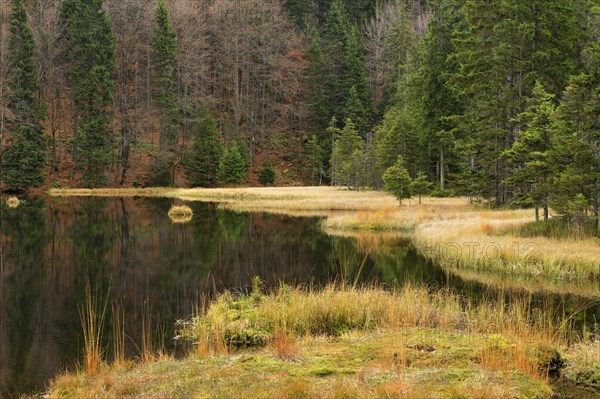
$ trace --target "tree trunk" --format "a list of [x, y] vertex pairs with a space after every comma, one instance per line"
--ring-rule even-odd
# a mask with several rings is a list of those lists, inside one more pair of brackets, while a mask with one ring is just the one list
[[539, 205], [536, 204], [535, 207], [535, 221], [538, 222], [539, 222]]
[[440, 163], [439, 167], [440, 179], [440, 190], [443, 191], [445, 190], [445, 174], [444, 167], [445, 159], [445, 155], [443, 147], [440, 150]]
[[549, 212], [548, 205], [544, 204], [543, 211], [544, 209], [544, 220], [546, 223], [549, 219]]

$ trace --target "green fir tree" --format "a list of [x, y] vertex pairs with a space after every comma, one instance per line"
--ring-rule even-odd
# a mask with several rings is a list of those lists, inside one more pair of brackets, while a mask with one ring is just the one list
[[154, 89], [152, 93], [152, 98], [159, 110], [159, 152], [153, 168], [151, 179], [154, 185], [166, 186], [172, 184], [175, 172], [176, 150], [179, 130], [180, 112], [177, 102], [175, 73], [178, 50], [176, 32], [171, 23], [164, 0], [159, 0], [155, 18], [156, 22], [152, 44], [152, 55], [154, 83]]
[[46, 108], [39, 96], [40, 91], [38, 73], [34, 60], [34, 51], [35, 45], [33, 36], [28, 24], [27, 12], [23, 0], [15, 0], [9, 17], [8, 66], [7, 82], [9, 90], [8, 105], [12, 115], [7, 124], [11, 138], [9, 146], [2, 155], [2, 180], [7, 189], [17, 191], [23, 191], [31, 187], [38, 187], [43, 185], [45, 181], [44, 168], [46, 164], [47, 138], [44, 134], [43, 124]]
[[115, 40], [112, 30], [112, 23], [109, 15], [103, 6], [103, 0], [66, 0], [62, 7], [62, 14], [64, 19], [68, 46], [68, 56], [70, 63], [69, 79], [72, 87], [72, 98], [75, 111], [74, 126], [74, 142], [73, 154], [78, 166], [82, 172], [83, 184], [87, 187], [93, 187], [107, 183], [105, 173], [113, 158], [112, 144], [113, 146], [112, 117], [111, 108], [114, 102], [113, 94], [115, 63]]
[[216, 122], [211, 116], [207, 108], [203, 107], [200, 112], [198, 119], [193, 122], [192, 129], [192, 133], [194, 137], [194, 142], [190, 153], [185, 163], [186, 174], [192, 185], [196, 187], [209, 187], [214, 185], [217, 181], [217, 169], [220, 161], [221, 153], [221, 148], [219, 140], [219, 134]]

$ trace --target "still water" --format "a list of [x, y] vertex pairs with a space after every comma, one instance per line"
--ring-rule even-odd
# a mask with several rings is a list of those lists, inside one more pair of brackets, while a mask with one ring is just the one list
[[[220, 209], [212, 203], [188, 203], [195, 215], [188, 223], [173, 223], [167, 214], [175, 200], [135, 198], [80, 198], [72, 199], [37, 198], [24, 200], [17, 209], [10, 209], [2, 200], [0, 221], [0, 398], [15, 398], [24, 393], [42, 390], [49, 379], [61, 371], [74, 368], [81, 357], [82, 341], [79, 307], [84, 301], [87, 282], [111, 304], [122, 306], [126, 315], [127, 356], [139, 356], [142, 338], [142, 325], [150, 323], [163, 334], [158, 339], [168, 352], [176, 352], [173, 323], [192, 314], [201, 297], [226, 289], [241, 291], [248, 289], [254, 276], [260, 276], [268, 288], [282, 283], [318, 286], [342, 278], [352, 279], [359, 268], [361, 280], [389, 284], [426, 284], [431, 287], [450, 288], [469, 298], [476, 299], [499, 294], [494, 288], [463, 280], [419, 256], [409, 243], [400, 239], [383, 242], [329, 236], [322, 231], [319, 218], [295, 218], [265, 214], [237, 213]], [[578, 308], [583, 301], [587, 310], [579, 317], [589, 325], [600, 315], [598, 300], [574, 296], [538, 295], [528, 297], [534, 303], [552, 304], [555, 309]]]

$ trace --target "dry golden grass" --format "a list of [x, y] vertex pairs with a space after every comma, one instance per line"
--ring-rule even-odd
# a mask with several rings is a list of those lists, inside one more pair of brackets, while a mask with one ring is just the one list
[[182, 224], [187, 223], [191, 221], [193, 217], [193, 211], [189, 206], [185, 205], [179, 206], [174, 206], [169, 210], [168, 215], [172, 222], [176, 224]]
[[475, 305], [449, 292], [430, 292], [424, 288], [410, 287], [395, 291], [388, 291], [375, 287], [352, 288], [332, 285], [319, 291], [283, 286], [275, 293], [238, 296], [227, 293], [220, 295], [187, 325], [187, 337], [196, 341], [217, 341], [216, 335], [232, 349], [228, 355], [194, 356], [178, 360], [161, 356], [153, 363], [141, 363], [136, 366], [127, 365], [103, 366], [92, 379], [81, 373], [62, 376], [51, 384], [47, 398], [195, 397], [208, 398], [350, 398], [379, 399], [400, 397], [415, 398], [549, 398], [551, 394], [546, 373], [549, 358], [546, 354], [565, 347], [565, 327], [553, 325], [535, 310], [518, 301], [507, 305], [503, 298]]
[[270, 345], [273, 351], [278, 358], [285, 360], [297, 360], [299, 353], [299, 348], [296, 337], [284, 328], [281, 328], [275, 331], [273, 339]]
[[20, 201], [17, 196], [10, 196], [6, 201], [7, 207], [13, 209], [14, 209], [18, 208], [21, 202]]

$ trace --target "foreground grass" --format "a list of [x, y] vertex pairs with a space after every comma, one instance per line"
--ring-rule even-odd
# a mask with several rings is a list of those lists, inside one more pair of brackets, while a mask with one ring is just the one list
[[567, 353], [567, 378], [573, 383], [593, 390], [594, 373], [598, 372], [596, 355], [585, 358], [598, 343], [583, 342], [570, 346], [569, 325], [547, 320], [543, 314], [518, 301], [506, 305], [503, 299], [474, 306], [448, 291], [432, 293], [422, 288], [408, 287], [392, 292], [377, 288], [357, 288], [333, 285], [317, 291], [284, 287], [271, 294], [254, 293], [246, 296], [222, 294], [195, 317], [182, 323], [180, 333], [194, 343], [192, 355], [179, 361], [166, 357], [146, 364], [121, 364], [111, 367], [105, 366], [92, 377], [83, 372], [63, 375], [52, 383], [47, 398], [116, 398], [129, 397], [162, 398], [528, 398], [548, 398], [552, 395], [549, 374], [563, 363], [562, 353]]
[[389, 194], [375, 191], [354, 191], [333, 187], [274, 187], [269, 188], [215, 189], [179, 189], [163, 188], [141, 189], [101, 189], [87, 190], [77, 189], [51, 190], [49, 194], [59, 196], [139, 196], [172, 197], [186, 200], [217, 201], [228, 209], [279, 213], [295, 216], [308, 215], [325, 217], [324, 228], [332, 234], [344, 234], [351, 231], [390, 232], [407, 235], [422, 254], [438, 262], [444, 267], [453, 269], [488, 270], [509, 275], [518, 275], [536, 278], [560, 279], [564, 281], [583, 280], [598, 280], [600, 276], [600, 240], [593, 238], [570, 237], [550, 238], [536, 236], [528, 238], [516, 233], [520, 227], [531, 223], [534, 219], [532, 210], [489, 210], [471, 206], [465, 198], [424, 198], [422, 205], [406, 201], [404, 206], [399, 206], [397, 200]]

